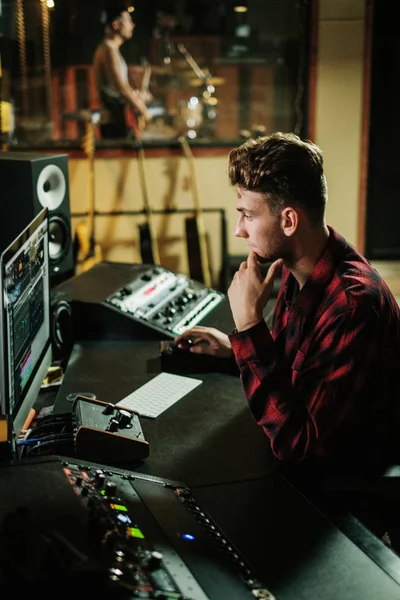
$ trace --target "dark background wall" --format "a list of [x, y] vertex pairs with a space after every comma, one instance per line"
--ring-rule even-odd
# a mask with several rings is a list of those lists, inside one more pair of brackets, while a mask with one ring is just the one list
[[378, 260], [400, 260], [400, 234], [399, 230], [400, 216], [400, 108], [398, 89], [400, 57], [400, 39], [397, 20], [394, 13], [395, 3], [390, 0], [378, 0], [374, 2], [373, 15], [370, 117], [366, 229], [366, 254], [368, 258]]

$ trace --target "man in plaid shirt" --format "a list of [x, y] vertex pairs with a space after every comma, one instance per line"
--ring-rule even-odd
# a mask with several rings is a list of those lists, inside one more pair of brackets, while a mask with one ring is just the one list
[[[293, 134], [278, 133], [249, 141], [231, 151], [229, 158], [229, 176], [231, 184], [236, 187], [238, 218], [235, 235], [244, 239], [249, 249], [248, 257], [235, 274], [227, 293], [236, 329], [229, 335], [208, 327], [196, 326], [186, 331], [175, 339], [179, 347], [189, 347], [189, 352], [224, 357], [232, 356], [236, 361], [250, 410], [255, 420], [269, 438], [272, 451], [280, 464], [312, 469], [312, 473], [334, 474], [379, 474], [392, 459], [398, 423], [400, 352], [400, 312], [396, 301], [384, 281], [364, 257], [325, 221], [327, 190], [322, 153], [316, 145]], [[275, 305], [273, 329], [269, 330], [262, 313], [271, 295], [275, 277], [282, 273], [281, 288]], [[271, 262], [267, 275], [262, 275], [258, 263]]]

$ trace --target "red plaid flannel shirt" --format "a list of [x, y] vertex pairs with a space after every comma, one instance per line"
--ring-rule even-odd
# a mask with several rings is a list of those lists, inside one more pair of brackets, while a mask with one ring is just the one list
[[378, 460], [389, 440], [399, 401], [400, 343], [400, 314], [397, 302], [380, 276], [360, 253], [330, 227], [330, 236], [327, 246], [306, 283], [300, 291], [292, 274], [283, 267], [281, 288], [275, 305], [273, 330], [270, 332], [264, 320], [247, 331], [232, 333], [230, 339], [249, 406], [255, 420], [264, 430], [270, 440], [273, 452], [278, 459], [299, 461], [311, 457], [320, 459], [369, 457]]

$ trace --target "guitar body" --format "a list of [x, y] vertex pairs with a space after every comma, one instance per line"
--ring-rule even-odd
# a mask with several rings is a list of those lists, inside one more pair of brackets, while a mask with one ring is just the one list
[[90, 230], [86, 221], [83, 221], [77, 225], [75, 232], [74, 249], [75, 259], [75, 263], [78, 267], [79, 272], [83, 272], [88, 270], [94, 266], [94, 265], [103, 260], [102, 251], [100, 245], [95, 243], [94, 239], [91, 235]]
[[94, 226], [95, 210], [95, 188], [94, 165], [95, 144], [94, 127], [93, 120], [85, 122], [86, 130], [82, 146], [88, 160], [88, 193], [89, 197], [88, 214], [88, 219], [78, 224], [75, 231], [74, 248], [74, 254], [75, 264], [79, 272], [86, 271], [102, 260], [102, 253], [101, 248], [95, 241], [95, 230]]

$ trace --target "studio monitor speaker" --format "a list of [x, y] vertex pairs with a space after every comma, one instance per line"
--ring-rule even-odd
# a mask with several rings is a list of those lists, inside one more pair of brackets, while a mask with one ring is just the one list
[[48, 208], [49, 214], [49, 242], [50, 274], [51, 284], [55, 285], [74, 274], [73, 246], [72, 241], [69, 190], [68, 163], [68, 155], [64, 154], [54, 155], [25, 152], [0, 152], [0, 205], [2, 216], [0, 220], [0, 246], [2, 250], [10, 244], [17, 236], [44, 207]]

